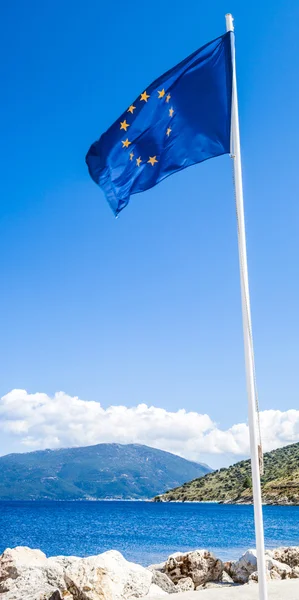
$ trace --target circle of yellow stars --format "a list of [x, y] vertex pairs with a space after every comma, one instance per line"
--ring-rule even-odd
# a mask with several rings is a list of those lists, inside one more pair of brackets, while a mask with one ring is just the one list
[[[158, 99], [164, 99], [167, 104], [169, 104], [171, 98], [171, 94], [166, 92], [164, 88], [157, 91], [158, 95]], [[129, 155], [130, 162], [131, 161], [135, 160], [138, 168], [144, 162], [139, 155], [136, 159], [133, 151], [131, 151]], [[147, 103], [149, 98], [150, 98], [150, 94], [147, 94], [147, 91], [144, 91], [140, 96], [139, 101]], [[123, 121], [120, 121], [120, 130], [124, 130], [126, 132], [130, 125], [125, 118]], [[149, 156], [147, 163], [154, 167], [155, 164], [158, 163], [157, 156]], [[128, 138], [121, 140], [123, 149], [128, 149], [132, 142]], [[136, 108], [132, 103], [127, 110], [127, 112], [133, 115]], [[174, 112], [173, 107], [170, 107], [168, 110], [169, 117], [173, 118]], [[172, 131], [171, 127], [168, 127], [165, 134], [168, 138]]]

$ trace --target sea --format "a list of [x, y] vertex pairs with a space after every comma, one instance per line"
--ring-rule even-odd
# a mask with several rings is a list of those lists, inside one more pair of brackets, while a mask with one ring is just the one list
[[[0, 553], [7, 547], [24, 546], [41, 549], [47, 556], [68, 555], [83, 557], [98, 554], [111, 549], [119, 550], [128, 560], [145, 565], [162, 562], [173, 552], [205, 548], [211, 550], [222, 560], [236, 559], [246, 550], [255, 546], [253, 519], [253, 507], [248, 505], [224, 505], [213, 503], [159, 503], [132, 501], [48, 502], [44, 501], [20, 502], [1, 501], [0, 506]], [[299, 545], [299, 506], [263, 506], [266, 547], [272, 548], [284, 545]]]

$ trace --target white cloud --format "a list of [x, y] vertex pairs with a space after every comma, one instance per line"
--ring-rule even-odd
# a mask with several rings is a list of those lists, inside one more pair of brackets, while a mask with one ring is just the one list
[[[212, 458], [220, 454], [224, 461], [225, 457], [230, 456], [232, 460], [249, 454], [249, 441], [248, 428], [245, 423], [234, 424], [229, 429], [223, 430], [206, 414], [185, 411], [169, 412], [163, 409], [143, 404], [130, 408], [123, 406], [112, 406], [104, 410], [98, 402], [82, 400], [60, 392], [51, 397], [43, 393], [30, 394], [23, 390], [14, 389], [0, 399], [0, 430], [12, 444], [18, 441], [18, 447], [25, 451], [36, 449], [53, 448], [98, 444], [102, 442], [141, 443], [173, 452], [190, 459], [200, 461], [204, 457], [211, 457], [211, 464], [216, 461]], [[265, 451], [294, 442], [299, 441], [299, 411], [291, 410], [285, 411], [269, 410], [261, 413], [262, 433]], [[11, 451], [8, 446], [7, 452]]]

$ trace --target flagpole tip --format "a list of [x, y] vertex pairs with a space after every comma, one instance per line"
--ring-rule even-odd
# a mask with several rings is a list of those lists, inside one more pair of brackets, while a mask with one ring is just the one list
[[225, 16], [226, 22], [226, 31], [234, 31], [233, 18], [232, 14], [231, 13], [227, 13]]

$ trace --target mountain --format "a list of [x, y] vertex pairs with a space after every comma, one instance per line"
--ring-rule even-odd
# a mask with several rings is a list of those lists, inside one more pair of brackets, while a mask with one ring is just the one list
[[[252, 503], [252, 489], [250, 460], [239, 462], [228, 468], [224, 468], [205, 475], [202, 479], [197, 478], [154, 499], [156, 501], [212, 501], [231, 504], [237, 504]], [[263, 500], [264, 504], [299, 505], [299, 442], [268, 453], [264, 454], [264, 474], [261, 479], [262, 484]]]
[[143, 499], [151, 497], [192, 478], [202, 476], [211, 470], [208, 466], [186, 460], [170, 453], [138, 444], [123, 445], [119, 444], [101, 444], [93, 446], [54, 450], [37, 451], [23, 454], [12, 454], [0, 457], [0, 500], [53, 500], [120, 499]]

